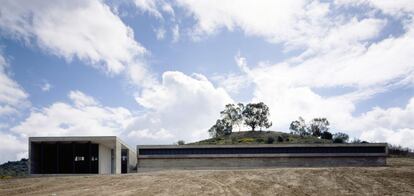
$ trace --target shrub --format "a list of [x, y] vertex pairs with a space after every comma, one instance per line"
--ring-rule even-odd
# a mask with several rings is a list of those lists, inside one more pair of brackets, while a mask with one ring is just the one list
[[326, 131], [324, 131], [321, 135], [321, 139], [325, 139], [332, 140], [333, 136], [330, 132]]
[[267, 137], [266, 142], [268, 144], [272, 144], [274, 142], [274, 138], [272, 137]]
[[388, 151], [390, 155], [395, 155], [406, 156], [410, 154], [411, 150], [412, 149], [407, 148], [404, 148], [400, 146], [388, 145]]
[[[283, 137], [279, 136], [278, 136], [277, 140], [279, 143], [284, 141]], [[288, 137], [286, 141], [290, 141], [288, 139]]]
[[338, 132], [337, 134], [336, 132], [333, 136], [333, 143], [345, 143], [349, 140], [349, 136], [348, 135], [344, 133]]
[[241, 138], [243, 139], [239, 139], [239, 143], [254, 143], [255, 139], [253, 138]]

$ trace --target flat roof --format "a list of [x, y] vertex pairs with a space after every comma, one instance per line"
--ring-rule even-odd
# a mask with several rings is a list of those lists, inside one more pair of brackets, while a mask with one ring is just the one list
[[255, 157], [346, 157], [383, 156], [387, 156], [388, 152], [386, 143], [375, 143], [353, 144], [343, 144], [332, 143], [328, 144], [260, 144], [226, 145], [138, 145], [137, 148], [138, 158], [148, 159], [155, 158], [203, 158], [234, 157], [239, 158], [246, 157], [250, 158]]
[[43, 136], [37, 137], [30, 137], [28, 138], [29, 142], [74, 142], [85, 141], [89, 141], [101, 144], [108, 146], [112, 148], [111, 144], [109, 144], [110, 142], [115, 141], [119, 142], [123, 148], [125, 148], [131, 150], [135, 153], [135, 148], [132, 148], [116, 136]]
[[359, 144], [339, 143], [318, 143], [314, 144], [240, 144], [222, 145], [224, 144], [218, 145], [211, 144], [209, 145], [198, 145], [194, 144], [194, 145], [190, 144], [182, 145], [137, 145], [137, 149], [155, 149], [160, 148], [158, 149], [175, 148], [253, 148], [274, 147], [380, 147], [387, 146], [387, 143], [367, 143]]

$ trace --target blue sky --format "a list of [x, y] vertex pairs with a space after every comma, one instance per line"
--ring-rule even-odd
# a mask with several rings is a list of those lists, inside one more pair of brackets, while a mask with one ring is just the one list
[[345, 132], [351, 136], [374, 142], [385, 142], [414, 148], [414, 64], [412, 60], [414, 49], [414, 3], [410, 1], [372, 1], [368, 0], [336, 1], [245, 1], [241, 2], [227, 1], [156, 0], [152, 1], [140, 0], [108, 1], [97, 0], [79, 1], [6, 1], [0, 9], [0, 144], [1, 162], [27, 156], [26, 137], [35, 136], [76, 135], [117, 135], [130, 144], [170, 144], [179, 140], [194, 141], [208, 137], [207, 130], [215, 121], [226, 103], [263, 101], [269, 106], [273, 123], [272, 130], [287, 131], [289, 123], [301, 116], [308, 121], [315, 117], [327, 117], [331, 123], [331, 130]]

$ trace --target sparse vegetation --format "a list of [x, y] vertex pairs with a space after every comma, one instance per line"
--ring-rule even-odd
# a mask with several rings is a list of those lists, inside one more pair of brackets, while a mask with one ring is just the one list
[[244, 125], [251, 127], [253, 132], [258, 126], [262, 132], [262, 128], [268, 128], [273, 124], [269, 121], [268, 116], [270, 115], [268, 106], [267, 106], [262, 102], [259, 103], [250, 103], [245, 106], [241, 103], [236, 104], [227, 104], [224, 110], [220, 112], [221, 116], [221, 119], [218, 119], [216, 122], [208, 131], [211, 137], [218, 137], [228, 135], [232, 133], [234, 126], [238, 126], [240, 131], [241, 126], [244, 121]]
[[388, 145], [388, 151], [390, 155], [395, 156], [413, 156], [414, 158], [414, 150], [409, 148], [405, 148], [400, 146], [391, 145]]
[[0, 165], [0, 179], [9, 178], [17, 176], [26, 176], [28, 173], [28, 159], [22, 159], [19, 161], [10, 161]]
[[306, 136], [302, 137], [300, 136], [282, 132], [268, 131], [257, 132], [257, 131], [243, 131], [239, 132], [233, 132], [230, 134], [211, 138], [193, 143], [189, 143], [188, 145], [194, 145], [201, 144], [199, 145], [210, 144], [212, 145], [217, 144], [272, 144], [269, 142], [276, 143], [332, 143], [332, 140], [321, 139], [317, 137], [313, 136]]
[[329, 121], [325, 118], [315, 118], [307, 125], [305, 121], [302, 117], [299, 117], [299, 119], [291, 122], [290, 126], [291, 134], [298, 135], [302, 137], [311, 135], [317, 137], [321, 139], [330, 140], [334, 143], [347, 143], [349, 139], [349, 136], [345, 133], [339, 132], [332, 134], [329, 130], [329, 125], [330, 125]]
[[266, 143], [268, 144], [272, 144], [274, 142], [274, 138], [270, 136], [268, 137], [267, 138]]

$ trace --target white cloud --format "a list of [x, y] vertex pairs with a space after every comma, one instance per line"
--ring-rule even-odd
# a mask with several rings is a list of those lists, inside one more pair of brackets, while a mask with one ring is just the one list
[[329, 4], [316, 1], [310, 2], [305, 0], [289, 1], [240, 1], [225, 0], [223, 1], [205, 1], [183, 0], [177, 0], [177, 6], [188, 10], [193, 16], [197, 23], [192, 33], [195, 38], [199, 38], [205, 35], [209, 35], [217, 33], [222, 28], [232, 31], [238, 28], [242, 29], [247, 35], [260, 36], [272, 42], [284, 42], [287, 44], [297, 45], [307, 41], [303, 37], [320, 37], [323, 31], [322, 27], [330, 24], [324, 17], [328, 14], [329, 8]]
[[115, 108], [111, 107], [102, 106], [93, 98], [84, 94], [79, 91], [70, 91], [69, 96], [72, 102], [71, 104], [60, 102], [53, 103], [52, 105], [43, 108], [39, 110], [33, 109], [28, 117], [19, 124], [11, 129], [12, 132], [26, 138], [32, 136], [62, 136], [93, 135], [121, 135], [123, 131], [133, 119], [131, 112], [127, 109], [120, 107]]
[[178, 25], [175, 25], [172, 29], [172, 34], [173, 38], [172, 40], [173, 42], [177, 42], [179, 40], [180, 34], [180, 30]]
[[274, 81], [282, 82], [287, 81], [293, 85], [305, 85], [313, 87], [353, 86], [358, 88], [369, 87], [375, 85], [384, 85], [398, 78], [412, 77], [414, 69], [414, 65], [410, 60], [412, 55], [414, 55], [414, 29], [410, 30], [400, 37], [395, 38], [391, 37], [366, 47], [359, 47], [354, 50], [349, 50], [345, 53], [342, 49], [348, 48], [338, 48], [329, 52], [320, 54], [296, 64], [284, 63], [269, 66], [265, 65], [252, 71], [257, 74], [272, 75]]
[[43, 85], [42, 83], [41, 89], [43, 92], [47, 92], [51, 90], [50, 89], [52, 88], [52, 86], [49, 82], [45, 81], [44, 81]]
[[134, 3], [136, 7], [140, 10], [144, 12], [147, 12], [155, 17], [160, 19], [164, 19], [163, 15], [162, 14], [163, 12], [169, 14], [173, 17], [175, 16], [175, 14], [174, 10], [170, 4], [163, 0], [133, 0]]
[[414, 126], [412, 122], [414, 122], [414, 96], [409, 101], [405, 108], [393, 107], [386, 109], [384, 109], [377, 107], [358, 118], [351, 124], [355, 125], [354, 129], [361, 131], [361, 139], [372, 141], [383, 142], [385, 141], [393, 144], [400, 145], [407, 147], [414, 148]]
[[0, 155], [1, 153], [0, 159], [0, 163], [2, 163], [8, 161], [18, 160], [22, 158], [27, 158], [27, 142], [24, 140], [20, 138], [14, 136], [10, 134], [2, 133], [0, 130], [0, 144], [1, 142], [0, 149]]
[[99, 0], [78, 0], [68, 1], [60, 0], [51, 2], [47, 2], [39, 0], [28, 1], [20, 0], [8, 0], [2, 2], [0, 9], [0, 29], [9, 36], [24, 40], [28, 43], [35, 43], [46, 52], [62, 57], [69, 60], [75, 57], [109, 73], [119, 73], [126, 68], [124, 65], [134, 61], [146, 52], [145, 48], [134, 40], [134, 34], [131, 28], [124, 24], [118, 16], [114, 14], [106, 4]]
[[19, 112], [20, 109], [27, 108], [31, 103], [27, 100], [29, 95], [25, 91], [18, 83], [11, 78], [7, 71], [8, 65], [4, 58], [0, 53], [0, 117], [3, 117], [7, 115], [20, 113]]
[[363, 131], [360, 137], [362, 141], [363, 140], [374, 142], [386, 142], [390, 144], [397, 145], [414, 149], [414, 129], [409, 129], [405, 128], [401, 129], [393, 130], [381, 128], [375, 128], [377, 129], [366, 130], [368, 131]]
[[387, 109], [379, 108], [381, 107], [376, 107], [372, 110], [362, 115], [359, 120], [358, 126], [362, 129], [374, 129], [378, 127], [389, 129], [402, 129], [407, 128], [414, 129], [414, 124], [412, 123], [414, 119], [414, 96], [408, 102], [405, 108], [393, 107]]
[[165, 34], [166, 32], [164, 28], [158, 28], [153, 31], [155, 31], [157, 40], [163, 40], [165, 38]]
[[229, 93], [233, 94], [237, 94], [240, 93], [241, 90], [248, 87], [251, 83], [248, 79], [246, 81], [246, 76], [243, 74], [237, 74], [229, 73], [231, 74], [224, 75], [220, 75], [218, 74], [211, 77], [212, 80], [218, 83], [218, 87], [219, 86], [223, 88]]
[[92, 97], [88, 96], [83, 93], [79, 91], [72, 91], [69, 93], [69, 97], [74, 103], [77, 107], [94, 106], [98, 105], [98, 102]]
[[151, 0], [133, 0], [134, 4], [143, 11], [147, 12], [155, 16], [155, 17], [162, 18], [162, 14], [158, 11], [157, 5], [157, 1]]
[[347, 5], [354, 6], [367, 5], [371, 7], [376, 8], [380, 10], [386, 14], [388, 14], [396, 16], [402, 16], [408, 13], [409, 14], [413, 14], [414, 12], [414, 2], [411, 0], [400, 0], [396, 1], [382, 0], [336, 0], [335, 2], [340, 5]]
[[17, 160], [21, 158], [27, 157], [27, 138], [33, 136], [83, 136], [122, 135], [127, 126], [132, 122], [134, 117], [130, 111], [122, 107], [109, 107], [103, 106], [95, 99], [79, 91], [71, 91], [68, 96], [73, 103], [56, 102], [47, 107], [36, 109], [33, 108], [28, 117], [15, 126], [9, 129], [7, 125], [0, 127], [0, 155], [0, 163], [6, 161], [13, 160]]
[[179, 72], [164, 72], [162, 79], [162, 83], [151, 88], [144, 89], [143, 93], [135, 98], [139, 104], [146, 108], [147, 112], [136, 118], [134, 123], [127, 129], [134, 142], [139, 144], [172, 143], [178, 140], [184, 140], [188, 142], [207, 137], [207, 131], [219, 116], [219, 112], [223, 109], [225, 104], [233, 102], [224, 89], [214, 87], [212, 83], [205, 77], [199, 74], [195, 74], [191, 77]]
[[145, 129], [141, 130], [132, 131], [127, 134], [128, 138], [136, 139], [138, 140], [145, 139], [160, 140], [164, 140], [172, 138], [174, 138], [174, 135], [173, 135], [169, 132], [166, 130], [162, 128], [162, 129], [155, 131], [150, 131], [149, 129]]
[[[368, 99], [380, 92], [387, 91], [389, 87], [413, 85], [414, 65], [410, 59], [414, 54], [410, 43], [414, 42], [412, 27], [399, 37], [389, 37], [371, 45], [361, 45], [355, 42], [358, 49], [337, 53], [349, 47], [341, 44], [335, 50], [321, 50], [312, 57], [296, 61], [289, 59], [284, 62], [276, 64], [262, 63], [252, 68], [248, 67], [244, 58], [237, 55], [236, 60], [240, 68], [245, 74], [245, 78], [255, 84], [254, 96], [253, 101], [263, 101], [270, 106], [271, 114], [275, 129], [286, 130], [290, 122], [300, 116], [309, 119], [320, 116], [327, 117], [336, 130], [345, 131], [355, 137], [360, 137], [372, 141], [384, 141], [405, 146], [413, 146], [404, 141], [402, 135], [411, 138], [410, 130], [414, 130], [408, 123], [414, 120], [411, 113], [406, 113], [397, 117], [401, 121], [394, 122], [389, 119], [382, 121], [373, 115], [383, 110], [379, 108], [365, 114], [371, 118], [352, 116], [357, 102]], [[316, 88], [327, 88], [352, 87], [351, 92], [340, 95], [328, 97], [322, 97], [311, 89]], [[391, 112], [398, 109], [386, 110], [386, 113]], [[400, 126], [390, 126], [396, 123]], [[392, 115], [397, 116], [397, 112]]]

